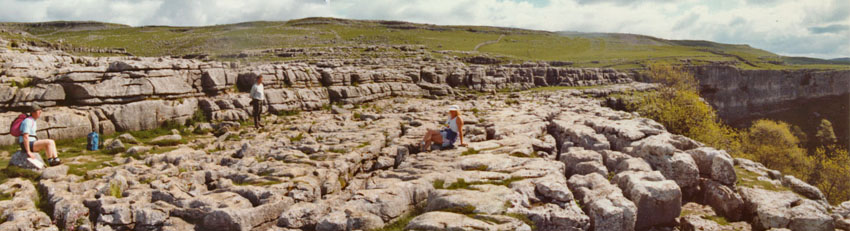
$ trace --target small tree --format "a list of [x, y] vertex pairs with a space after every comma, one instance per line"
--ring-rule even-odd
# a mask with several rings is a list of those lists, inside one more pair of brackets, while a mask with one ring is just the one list
[[850, 199], [850, 157], [847, 150], [837, 147], [818, 147], [813, 154], [813, 159], [817, 161], [809, 181], [812, 184], [816, 186], [822, 191], [829, 202], [833, 204], [837, 204]]
[[826, 119], [822, 119], [818, 127], [816, 132], [815, 137], [818, 143], [818, 146], [829, 146], [836, 143], [837, 139], [833, 129], [832, 123]]
[[804, 179], [808, 177], [812, 164], [812, 160], [806, 154], [805, 150], [799, 146], [799, 139], [792, 134], [790, 127], [787, 123], [763, 119], [755, 122], [748, 130], [743, 147], [743, 151], [753, 159], [763, 164], [769, 168], [779, 170], [784, 173], [794, 175]]
[[698, 82], [694, 76], [694, 75], [680, 68], [669, 65], [661, 64], [653, 64], [649, 66], [648, 74], [652, 82], [661, 84], [662, 88], [666, 88], [671, 90], [693, 92], [697, 92], [698, 86]]

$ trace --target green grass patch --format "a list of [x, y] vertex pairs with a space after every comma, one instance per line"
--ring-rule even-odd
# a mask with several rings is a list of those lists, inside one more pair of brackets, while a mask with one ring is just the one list
[[107, 166], [109, 166], [105, 164], [112, 159], [112, 156], [105, 155], [101, 154], [102, 155], [93, 155], [91, 156], [94, 160], [81, 163], [77, 164], [67, 164], [69, 168], [68, 174], [71, 174], [81, 176], [87, 176], [88, 171], [102, 168]]
[[116, 183], [110, 183], [109, 191], [111, 196], [115, 197], [116, 198], [121, 198], [123, 197], [123, 193], [121, 188], [119, 187], [121, 186]]
[[464, 189], [471, 189], [470, 187], [474, 185], [482, 185], [486, 184], [495, 185], [508, 186], [512, 183], [521, 180], [526, 179], [522, 177], [512, 177], [507, 179], [501, 180], [495, 180], [481, 181], [467, 182], [462, 178], [457, 178], [456, 181], [445, 187], [445, 180], [435, 180], [432, 184], [435, 189], [445, 189], [449, 190]]
[[243, 186], [247, 185], [256, 186], [265, 186], [274, 185], [282, 183], [281, 181], [273, 180], [268, 180], [264, 181], [254, 181], [240, 182], [236, 182], [233, 184]]
[[34, 84], [32, 80], [28, 78], [25, 79], [24, 78], [21, 82], [15, 81], [10, 81], [10, 86], [18, 88], [26, 88], [34, 86]]
[[227, 141], [236, 141], [241, 140], [241, 137], [237, 134], [230, 134], [224, 139]]
[[113, 155], [119, 153], [125, 152], [127, 149], [125, 146], [124, 148], [120, 148], [104, 149], [101, 152], [108, 155]]
[[13, 166], [8, 166], [0, 170], [0, 183], [5, 183], [8, 179], [13, 178], [18, 178], [18, 177], [26, 179], [33, 181], [37, 180], [40, 176], [40, 174], [34, 171]]
[[152, 141], [147, 142], [147, 144], [159, 146], [176, 146], [178, 145], [187, 143], [187, 140], [184, 138], [182, 138], [178, 140], [164, 139], [166, 140]]
[[605, 85], [596, 85], [592, 86], [551, 86], [539, 87], [531, 88], [525, 91], [532, 92], [548, 92], [566, 90], [577, 90], [594, 89], [603, 87]]
[[9, 200], [13, 198], [13, 195], [8, 193], [0, 193], [0, 201], [2, 201]]
[[426, 212], [423, 205], [419, 206], [415, 206], [413, 210], [395, 219], [390, 223], [379, 229], [375, 229], [371, 231], [403, 231], [410, 221], [416, 217]]
[[332, 149], [328, 150], [329, 152], [343, 154], [349, 152], [345, 149]]
[[531, 229], [532, 230], [536, 230], [536, 228], [535, 224], [531, 219], [526, 216], [522, 214], [516, 213], [506, 213], [505, 215], [519, 220], [528, 225]]
[[722, 226], [727, 226], [731, 224], [725, 219], [725, 218], [721, 216], [705, 215], [701, 218], [712, 221]]
[[473, 168], [467, 169], [464, 170], [471, 171], [486, 171], [490, 168], [489, 167], [488, 165], [478, 165]]
[[510, 156], [524, 158], [539, 158], [539, 157], [536, 152], [533, 152], [529, 155], [525, 155], [524, 153], [518, 152], [514, 152], [510, 154]]
[[279, 116], [287, 117], [290, 116], [296, 116], [300, 114], [302, 112], [299, 110], [284, 110], [282, 111], [278, 111], [277, 114]]
[[146, 152], [151, 155], [154, 154], [159, 154], [169, 152], [177, 149], [177, 147], [153, 147], [150, 151]]
[[[477, 26], [444, 26], [399, 22], [390, 22], [325, 18], [306, 18], [287, 21], [267, 22], [254, 22], [196, 27], [151, 26], [139, 27], [118, 26], [85, 28], [74, 25], [58, 25], [46, 27], [42, 25], [29, 23], [3, 23], [4, 27], [29, 32], [28, 36], [3, 31], [0, 36], [16, 44], [31, 42], [41, 43], [62, 41], [63, 46], [113, 49], [122, 48], [135, 56], [166, 56], [204, 53], [214, 60], [225, 61], [267, 62], [314, 59], [299, 53], [292, 57], [281, 57], [271, 54], [238, 58], [231, 56], [246, 50], [259, 50], [284, 47], [327, 47], [369, 44], [380, 45], [421, 45], [434, 59], [449, 59], [453, 57], [488, 56], [507, 62], [520, 63], [527, 61], [562, 61], [572, 67], [607, 67], [623, 69], [640, 68], [652, 62], [682, 63], [684, 59], [692, 63], [723, 62], [734, 62], [741, 68], [776, 69], [796, 69], [805, 68], [828, 69], [850, 69], [850, 65], [827, 60], [786, 57], [745, 45], [724, 44], [704, 41], [678, 40], [669, 40], [634, 34], [556, 32]], [[327, 54], [325, 58], [374, 58], [381, 57], [412, 58], [411, 54], [390, 48], [377, 50], [357, 49], [344, 55]], [[499, 40], [478, 48], [476, 53], [470, 53], [478, 44]], [[108, 56], [113, 54], [95, 53], [82, 53], [87, 55]]]
[[362, 148], [367, 146], [370, 145], [370, 142], [366, 141], [368, 142], [361, 143], [361, 144], [356, 147], [358, 148]]
[[467, 206], [454, 207], [443, 209], [439, 211], [450, 212], [459, 214], [470, 215], [475, 214], [476, 207], [471, 205], [465, 205]]
[[186, 126], [196, 125], [197, 124], [208, 122], [211, 121], [207, 117], [205, 113], [200, 108], [196, 110], [195, 111], [191, 118], [186, 121]]
[[770, 182], [757, 179], [762, 175], [744, 169], [739, 166], [734, 166], [738, 179], [736, 184], [743, 187], [756, 188], [763, 189], [773, 191], [786, 191], [791, 190], [783, 186], [775, 185]]
[[472, 155], [479, 154], [480, 152], [480, 150], [477, 150], [473, 148], [468, 148], [467, 150], [461, 153], [461, 156]]
[[304, 139], [305, 137], [303, 133], [299, 133], [297, 136], [291, 137], [289, 138], [291, 142], [298, 142]]
[[151, 140], [158, 137], [165, 135], [172, 135], [172, 129], [176, 129], [182, 135], [189, 135], [192, 131], [186, 131], [186, 126], [172, 121], [168, 121], [170, 122], [166, 122], [155, 129], [138, 131], [132, 131], [128, 132], [138, 140], [143, 143], [147, 143]]

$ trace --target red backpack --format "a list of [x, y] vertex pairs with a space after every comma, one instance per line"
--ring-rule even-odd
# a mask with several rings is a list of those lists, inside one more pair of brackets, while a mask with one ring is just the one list
[[26, 114], [21, 114], [14, 120], [13, 120], [10, 126], [10, 130], [9, 134], [12, 136], [19, 137], [17, 136], [22, 136], [22, 131], [21, 133], [20, 127], [22, 123], [25, 119], [29, 118], [30, 116]]

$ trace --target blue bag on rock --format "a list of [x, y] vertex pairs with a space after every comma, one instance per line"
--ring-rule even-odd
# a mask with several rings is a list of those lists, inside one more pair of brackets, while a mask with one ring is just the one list
[[88, 134], [87, 139], [87, 150], [94, 151], [98, 150], [99, 142], [99, 134], [95, 132], [92, 132]]

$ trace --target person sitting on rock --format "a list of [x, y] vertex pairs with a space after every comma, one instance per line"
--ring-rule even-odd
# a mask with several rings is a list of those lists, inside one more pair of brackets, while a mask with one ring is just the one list
[[439, 144], [444, 148], [453, 146], [456, 140], [460, 139], [460, 146], [466, 146], [463, 140], [463, 121], [460, 116], [459, 106], [455, 105], [449, 106], [449, 119], [444, 123], [445, 127], [441, 130], [428, 129], [421, 144], [423, 146], [421, 150], [429, 150], [432, 143]]
[[255, 128], [265, 127], [260, 123], [261, 119], [260, 115], [262, 111], [261, 107], [265, 99], [264, 93], [263, 78], [262, 76], [258, 76], [255, 83], [252, 87], [250, 92], [251, 100], [251, 104], [253, 108], [253, 112], [252, 116]]
[[42, 150], [46, 150], [46, 154], [48, 158], [47, 163], [51, 166], [62, 164], [58, 156], [57, 149], [54, 140], [48, 139], [37, 139], [36, 133], [37, 129], [36, 119], [39, 119], [42, 113], [42, 109], [37, 105], [32, 105], [30, 116], [23, 120], [20, 125], [21, 135], [18, 139], [21, 149], [32, 159], [37, 159], [35, 155]]

